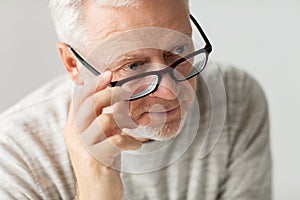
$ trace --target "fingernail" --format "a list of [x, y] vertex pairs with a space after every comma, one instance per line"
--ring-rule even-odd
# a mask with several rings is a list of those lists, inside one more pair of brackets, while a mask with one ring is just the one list
[[106, 71], [102, 74], [102, 78], [106, 80], [107, 79], [109, 79], [111, 75], [111, 71]]

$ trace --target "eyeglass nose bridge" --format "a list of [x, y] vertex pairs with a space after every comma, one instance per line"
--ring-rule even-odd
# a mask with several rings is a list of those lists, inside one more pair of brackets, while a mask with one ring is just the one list
[[163, 75], [168, 74], [170, 76], [171, 80], [172, 80], [177, 84], [179, 82], [174, 75], [174, 68], [168, 67], [167, 68], [157, 71], [152, 72], [155, 73], [155, 74], [158, 78], [158, 80], [157, 80], [155, 88], [150, 92], [146, 95], [148, 95], [155, 92], [155, 90], [156, 92], [160, 84], [163, 77]]
[[168, 67], [167, 68], [157, 71], [156, 70], [156, 74], [158, 77], [157, 85], [159, 85], [161, 81], [164, 74], [169, 74], [170, 78], [176, 82], [176, 83], [178, 82], [174, 75], [174, 68]]

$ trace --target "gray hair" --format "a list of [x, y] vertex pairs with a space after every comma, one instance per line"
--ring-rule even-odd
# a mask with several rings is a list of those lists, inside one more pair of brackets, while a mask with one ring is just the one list
[[[91, 45], [91, 41], [88, 35], [85, 27], [83, 26], [81, 17], [82, 15], [82, 8], [85, 2], [89, 0], [49, 0], [49, 6], [51, 14], [56, 30], [59, 39], [63, 42], [73, 46], [75, 48], [81, 48], [82, 51], [84, 51]], [[102, 6], [127, 7], [137, 7], [143, 0], [93, 0], [97, 5]]]

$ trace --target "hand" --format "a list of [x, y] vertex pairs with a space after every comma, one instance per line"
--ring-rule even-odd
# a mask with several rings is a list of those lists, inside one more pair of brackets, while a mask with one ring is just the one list
[[[107, 87], [111, 80], [111, 72], [106, 72], [99, 77], [98, 85], [95, 90], [95, 84], [84, 86], [77, 93], [76, 98], [71, 103], [67, 122], [63, 132], [64, 137], [67, 148], [74, 171], [77, 182], [77, 191], [78, 199], [85, 200], [102, 199], [109, 200], [113, 199], [118, 200], [123, 198], [123, 187], [120, 176], [120, 172], [111, 166], [120, 161], [119, 157], [121, 150], [135, 150], [141, 147], [141, 142], [121, 132], [111, 113], [106, 115], [102, 112], [104, 108], [111, 105], [111, 99], [114, 90], [121, 90], [117, 87], [115, 88]], [[92, 149], [97, 150], [105, 162], [100, 162], [89, 153], [83, 145], [88, 145]], [[81, 133], [81, 139], [79, 135]], [[84, 139], [84, 144], [82, 142]]]

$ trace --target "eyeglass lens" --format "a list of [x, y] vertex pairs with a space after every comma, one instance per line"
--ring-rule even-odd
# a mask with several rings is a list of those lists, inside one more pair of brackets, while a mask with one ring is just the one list
[[[156, 89], [159, 83], [161, 74], [160, 75], [160, 71], [158, 71], [157, 74], [147, 74], [144, 76], [140, 76], [138, 77], [122, 83], [118, 86], [120, 86], [127, 90], [126, 91], [130, 92], [130, 100], [138, 99], [151, 93]], [[174, 81], [179, 82], [184, 81], [193, 77], [199, 73], [204, 68], [207, 61], [207, 54], [204, 52], [202, 52], [188, 59], [187, 59], [179, 64], [173, 69], [169, 71], [170, 74]]]

